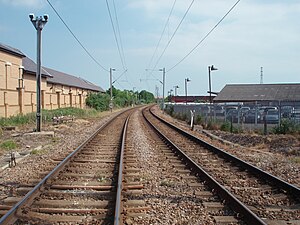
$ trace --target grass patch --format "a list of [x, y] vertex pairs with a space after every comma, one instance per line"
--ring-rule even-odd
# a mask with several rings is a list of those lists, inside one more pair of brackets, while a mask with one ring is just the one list
[[300, 157], [294, 157], [289, 160], [294, 163], [300, 164]]
[[173, 187], [176, 185], [171, 181], [169, 181], [165, 179], [160, 182], [160, 186]]
[[59, 141], [59, 138], [57, 137], [53, 137], [52, 140], [53, 143], [55, 143]]
[[0, 144], [0, 148], [6, 150], [11, 150], [17, 148], [17, 144], [12, 140], [7, 140], [5, 141]]
[[[76, 118], [87, 118], [96, 117], [99, 115], [99, 111], [98, 111], [94, 109], [84, 109], [68, 107], [69, 108], [64, 108], [52, 110], [42, 110], [42, 121], [45, 122], [51, 122], [53, 117], [56, 116], [69, 116], [67, 115], [73, 116]], [[36, 121], [36, 114], [34, 113], [28, 113], [30, 114], [12, 116], [8, 118], [0, 118], [0, 126], [4, 127], [5, 126], [15, 126], [33, 123], [37, 122]]]
[[33, 155], [40, 155], [48, 153], [47, 152], [47, 150], [43, 149], [37, 150], [39, 149], [35, 149], [31, 151], [30, 154]]
[[107, 177], [101, 176], [97, 179], [98, 182], [103, 183], [107, 181], [106, 178]]

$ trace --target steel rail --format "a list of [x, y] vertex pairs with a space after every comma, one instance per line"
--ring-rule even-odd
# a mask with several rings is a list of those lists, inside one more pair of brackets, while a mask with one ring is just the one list
[[18, 209], [22, 207], [22, 206], [31, 202], [39, 193], [40, 189], [42, 189], [42, 186], [47, 182], [50, 177], [55, 175], [59, 173], [70, 160], [83, 148], [100, 132], [105, 128], [115, 119], [123, 113], [127, 112], [128, 111], [132, 109], [127, 109], [117, 114], [106, 122], [106, 123], [102, 125], [86, 140], [81, 144], [71, 153], [61, 162], [47, 175], [30, 191], [26, 194], [22, 200], [21, 200], [3, 216], [0, 219], [0, 224], [2, 225], [10, 224], [14, 224], [17, 220], [16, 216], [15, 215]]
[[264, 180], [274, 185], [278, 188], [278, 187], [286, 191], [290, 194], [294, 196], [295, 198], [299, 198], [300, 194], [300, 188], [285, 181], [271, 174], [266, 172], [259, 168], [247, 162], [240, 159], [233, 155], [206, 142], [193, 135], [188, 133], [180, 128], [177, 127], [156, 115], [150, 110], [151, 114], [156, 118], [165, 124], [192, 140], [198, 143], [202, 146], [211, 151], [212, 151], [220, 156], [225, 159], [235, 163], [259, 177]]
[[203, 169], [193, 160], [187, 155], [175, 144], [155, 127], [155, 125], [147, 118], [145, 114], [145, 110], [143, 110], [143, 115], [145, 119], [151, 126], [155, 131], [164, 141], [166, 143], [171, 146], [172, 150], [186, 162], [192, 171], [206, 181], [208, 186], [223, 200], [225, 200], [225, 202], [231, 209], [240, 214], [243, 220], [249, 224], [258, 225], [267, 225], [264, 221], [255, 214], [232, 194], [226, 189]]
[[127, 118], [123, 128], [122, 141], [121, 145], [121, 149], [120, 158], [118, 175], [117, 190], [117, 194], [115, 212], [114, 221], [114, 225], [117, 225], [122, 224], [121, 217], [122, 209], [122, 200], [121, 195], [123, 187], [123, 176], [124, 162], [124, 158], [125, 144], [127, 133], [128, 123], [130, 116], [130, 114]]

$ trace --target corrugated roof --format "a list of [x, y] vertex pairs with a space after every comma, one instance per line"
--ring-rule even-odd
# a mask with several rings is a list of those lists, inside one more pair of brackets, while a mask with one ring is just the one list
[[[36, 74], [37, 66], [37, 65], [34, 61], [27, 57], [24, 57], [22, 60], [22, 65], [24, 66], [24, 70], [28, 73], [32, 74]], [[41, 70], [42, 76], [47, 77], [52, 77], [52, 75], [50, 75], [42, 66], [42, 72]]]
[[81, 78], [77, 77], [61, 72], [48, 68], [44, 67], [44, 68], [48, 73], [52, 75], [52, 77], [47, 79], [48, 82], [51, 83], [66, 85], [74, 87], [82, 88], [95, 91], [104, 92], [105, 92], [101, 87], [97, 86], [94, 84]]
[[300, 83], [292, 83], [290, 84], [229, 84], [224, 87], [218, 95], [218, 96], [214, 98], [214, 102], [232, 102], [267, 101], [300, 101]]
[[0, 49], [5, 52], [21, 57], [25, 57], [25, 55], [19, 50], [15, 48], [8, 46], [4, 44], [0, 43]]

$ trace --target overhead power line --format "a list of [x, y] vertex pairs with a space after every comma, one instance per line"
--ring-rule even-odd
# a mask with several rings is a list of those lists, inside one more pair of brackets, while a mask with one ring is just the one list
[[[119, 34], [119, 39], [121, 47], [121, 51], [124, 63], [127, 70], [127, 67], [125, 57], [124, 51], [123, 44], [122, 40], [121, 35], [118, 19], [117, 12], [115, 4], [115, 1], [113, 0], [113, 2], [115, 17], [117, 26], [118, 36]], [[125, 68], [123, 68], [124, 69], [125, 71]]]
[[156, 62], [155, 66], [153, 68], [154, 70], [161, 59], [164, 54], [166, 50], [170, 44], [176, 33], [182, 23], [189, 11], [194, 2], [194, 0], [192, 0], [189, 6], [180, 22], [177, 26], [175, 30], [172, 35], [163, 51], [160, 56]]
[[108, 0], [106, 0], [106, 3], [110, 19], [113, 30], [114, 35], [118, 51], [121, 61], [122, 65], [124, 70], [126, 70], [125, 64], [122, 56], [118, 40], [115, 27], [113, 21], [109, 5]]
[[227, 16], [236, 6], [241, 0], [238, 0], [229, 10], [218, 22], [202, 39], [198, 42], [196, 46], [192, 48], [188, 54], [187, 54], [178, 62], [167, 71], [168, 72], [172, 70], [185, 60], [190, 54], [198, 48], [200, 44], [202, 44], [207, 37], [215, 30], [218, 26]]
[[63, 19], [58, 12], [50, 2], [49, 0], [47, 0], [47, 1], [50, 6], [54, 11], [59, 18], [71, 34], [75, 39], [88, 55], [97, 65], [107, 72], [109, 72], [104, 66], [99, 63], [85, 47], [72, 31], [70, 28]]
[[173, 10], [177, 0], [174, 0], [171, 10], [167, 19], [164, 27], [159, 40], [157, 44], [154, 52], [147, 67], [148, 68], [150, 68], [154, 57], [157, 51], [161, 41], [166, 29], [169, 22], [171, 16], [173, 12]]

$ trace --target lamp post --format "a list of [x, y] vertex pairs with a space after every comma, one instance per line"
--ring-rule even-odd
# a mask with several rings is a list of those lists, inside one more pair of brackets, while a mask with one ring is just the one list
[[208, 66], [209, 78], [209, 99], [210, 105], [209, 109], [210, 115], [210, 120], [212, 116], [211, 113], [211, 106], [212, 102], [211, 89], [211, 71], [219, 70], [216, 68], [212, 65], [213, 66]]
[[29, 14], [29, 17], [34, 27], [36, 28], [37, 32], [37, 70], [36, 74], [37, 88], [37, 92], [36, 90], [37, 96], [37, 102], [36, 123], [36, 131], [39, 132], [41, 131], [41, 32], [48, 20], [49, 16], [45, 14], [42, 18], [42, 16], [38, 17], [34, 17], [34, 14]]
[[179, 87], [177, 84], [175, 87], [174, 85], [175, 96], [177, 96], [177, 90]]
[[187, 104], [187, 83], [191, 81], [189, 78], [185, 78], [185, 92], [186, 102], [186, 106]]
[[116, 71], [114, 70], [116, 69], [110, 68], [110, 101], [109, 106], [111, 113], [112, 111], [113, 107], [113, 103], [112, 88], [112, 71]]
[[209, 91], [210, 99], [209, 97], [210, 105], [212, 103], [211, 90], [211, 71], [219, 70], [216, 68], [212, 65], [213, 66], [208, 66], [209, 78]]
[[165, 94], [164, 96], [165, 88], [165, 75], [166, 71], [165, 73], [165, 68], [161, 69], [158, 70], [163, 72], [163, 103], [162, 108], [164, 113], [165, 105], [164, 98]]
[[174, 87], [174, 92], [175, 92], [174, 97], [175, 105], [176, 103], [177, 89], [180, 87], [177, 85], [175, 86]]

